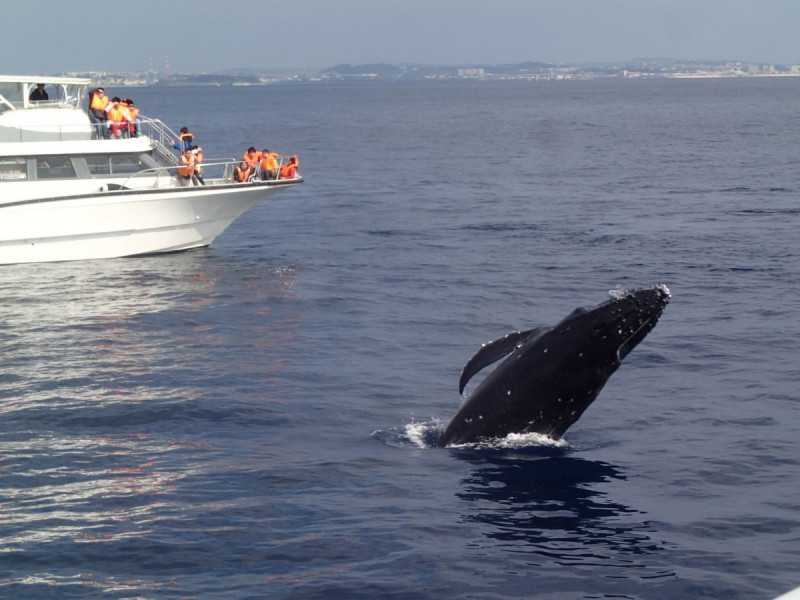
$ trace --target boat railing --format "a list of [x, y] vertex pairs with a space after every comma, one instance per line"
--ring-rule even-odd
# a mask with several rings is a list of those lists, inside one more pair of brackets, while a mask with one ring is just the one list
[[[156, 188], [167, 187], [175, 187], [175, 181], [184, 182], [183, 176], [179, 175], [178, 170], [186, 167], [186, 165], [166, 165], [139, 171], [130, 175], [121, 185], [110, 188], [106, 191], [113, 191], [129, 189], [144, 189], [150, 187]], [[234, 178], [234, 169], [242, 160], [231, 158], [223, 158], [221, 159], [211, 159], [195, 165], [199, 168], [203, 180], [208, 180], [211, 185], [223, 183], [240, 183], [244, 184], [248, 182], [236, 182]], [[262, 181], [260, 169], [256, 169], [249, 181]], [[154, 176], [152, 184], [148, 182], [144, 185], [137, 185], [137, 180], [147, 179]], [[282, 156], [279, 162], [281, 167], [288, 162], [288, 158]], [[191, 186], [192, 182], [188, 182], [183, 185]]]
[[[144, 186], [136, 185], [136, 180], [146, 179], [155, 176], [152, 187], [174, 187], [176, 177], [181, 178], [178, 173], [178, 169], [186, 167], [184, 165], [166, 165], [143, 170], [132, 174], [121, 184], [121, 188], [139, 188]], [[229, 163], [229, 159], [222, 159], [218, 160], [214, 159], [201, 163], [200, 167], [203, 178], [207, 177], [212, 180], [225, 179], [224, 175], [227, 171], [226, 167]]]
[[161, 157], [172, 165], [178, 165], [178, 158], [171, 148], [174, 142], [180, 139], [179, 135], [172, 130], [164, 123], [158, 119], [142, 118], [135, 121], [139, 135], [148, 137], [152, 141], [156, 150]]
[[222, 176], [223, 180], [227, 180], [234, 181], [234, 170], [235, 166], [241, 162], [234, 158], [231, 157], [226, 159], [223, 175]]

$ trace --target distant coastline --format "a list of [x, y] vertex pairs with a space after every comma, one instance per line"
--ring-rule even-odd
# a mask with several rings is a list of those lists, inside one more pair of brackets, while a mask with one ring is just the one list
[[149, 71], [141, 72], [68, 72], [61, 75], [91, 78], [97, 84], [123, 86], [256, 86], [284, 84], [381, 81], [386, 82], [463, 80], [476, 81], [555, 81], [612, 78], [640, 79], [661, 78], [685, 79], [696, 78], [791, 77], [800, 76], [800, 64], [781, 65], [732, 61], [716, 62], [686, 61], [671, 59], [642, 59], [621, 63], [556, 64], [537, 62], [529, 62], [501, 65], [473, 65], [449, 66], [370, 64], [344, 64], [324, 69], [302, 69], [227, 71], [216, 73], [176, 73]]

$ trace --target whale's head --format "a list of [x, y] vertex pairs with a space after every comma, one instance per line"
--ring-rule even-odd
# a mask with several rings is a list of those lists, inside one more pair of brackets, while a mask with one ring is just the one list
[[583, 333], [592, 351], [612, 357], [617, 366], [646, 336], [655, 326], [671, 297], [669, 290], [666, 285], [658, 285], [653, 287], [626, 291], [615, 290], [611, 291], [612, 299], [592, 309], [577, 309], [553, 329], [557, 330], [561, 328]]
[[[655, 326], [670, 299], [670, 292], [665, 285], [628, 291], [613, 291], [611, 299], [593, 308], [575, 310], [559, 323], [542, 334], [527, 339], [510, 357], [498, 373], [504, 375], [505, 382], [515, 381], [518, 394], [536, 401], [532, 404], [549, 423], [548, 427], [543, 426], [540, 419], [535, 420], [536, 430], [554, 437], [560, 437], [594, 400], [609, 378], [620, 366], [623, 360], [647, 335]], [[555, 402], [548, 403], [542, 400], [549, 397], [555, 398]], [[527, 405], [521, 412], [529, 413], [530, 409]], [[563, 410], [560, 404], [567, 406], [569, 410]]]

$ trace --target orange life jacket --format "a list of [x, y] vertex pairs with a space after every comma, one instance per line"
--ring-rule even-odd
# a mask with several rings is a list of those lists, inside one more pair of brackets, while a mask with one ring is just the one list
[[201, 150], [198, 146], [197, 153], [190, 153], [194, 157], [195, 169], [195, 173], [202, 174], [202, 168], [200, 164], [203, 160], [203, 155]]
[[181, 164], [186, 165], [177, 169], [177, 172], [181, 175], [188, 178], [194, 173], [195, 169], [195, 156], [190, 153], [185, 153], [181, 155], [180, 160]]
[[129, 118], [129, 122], [128, 129], [131, 134], [135, 134], [137, 130], [136, 131], [136, 126], [134, 123], [140, 112], [137, 108], [130, 106], [129, 107], [126, 103], [126, 107], [128, 111]]
[[253, 157], [246, 150], [243, 157], [243, 161], [247, 162], [251, 168], [255, 169], [263, 157], [263, 153], [257, 151]]
[[284, 179], [292, 179], [296, 177], [296, 175], [298, 164], [297, 156], [293, 156], [290, 160], [290, 162], [283, 166], [280, 171], [280, 177]]
[[248, 164], [246, 168], [242, 169], [240, 165], [237, 165], [234, 169], [234, 176], [237, 181], [244, 182], [248, 181], [253, 171], [252, 167]]
[[109, 99], [106, 95], [101, 96], [97, 93], [92, 95], [90, 107], [91, 109], [104, 110], [109, 103]]
[[120, 123], [124, 121], [129, 120], [129, 114], [125, 107], [122, 103], [114, 103], [108, 110], [108, 119], [113, 122]]
[[264, 156], [261, 162], [261, 168], [266, 171], [270, 171], [271, 172], [277, 170], [278, 166], [277, 159], [280, 155], [271, 151], [268, 155]]

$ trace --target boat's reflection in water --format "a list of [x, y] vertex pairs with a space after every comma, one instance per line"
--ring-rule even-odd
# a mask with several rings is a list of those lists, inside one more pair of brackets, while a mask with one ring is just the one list
[[[77, 543], [122, 543], [132, 563], [143, 564], [177, 551], [159, 532], [197, 528], [198, 536], [223, 525], [226, 508], [219, 502], [220, 492], [206, 490], [207, 473], [236, 469], [237, 462], [252, 460], [213, 433], [223, 423], [269, 424], [285, 418], [287, 355], [297, 351], [297, 329], [304, 316], [295, 291], [295, 270], [289, 266], [224, 257], [210, 250], [140, 258], [2, 267], [0, 282], [0, 309], [2, 313], [0, 379], [0, 475], [2, 482], [0, 545], [10, 563], [18, 562], [15, 578], [28, 595], [38, 585], [25, 577], [41, 575], [45, 562], [53, 581], [110, 590], [121, 583], [106, 575], [116, 569], [100, 548], [93, 566], [72, 563], [70, 548]], [[186, 523], [187, 507], [210, 516], [207, 523]], [[218, 500], [205, 510], [197, 508], [213, 495]], [[151, 592], [162, 584], [151, 580], [144, 586]], [[132, 590], [143, 589], [135, 580], [124, 584]]]
[[[0, 376], [21, 385], [21, 393], [3, 395], [18, 401], [47, 400], [58, 394], [79, 399], [107, 400], [136, 399], [135, 391], [141, 384], [149, 388], [165, 385], [172, 393], [189, 383], [191, 388], [214, 371], [213, 366], [220, 363], [222, 348], [228, 363], [247, 371], [256, 351], [268, 355], [291, 341], [300, 316], [292, 299], [294, 292], [294, 270], [288, 266], [244, 263], [218, 257], [212, 252], [203, 250], [151, 257], [3, 267], [0, 288], [0, 307], [5, 325], [0, 335], [5, 351]], [[248, 358], [240, 364], [236, 357]]]

